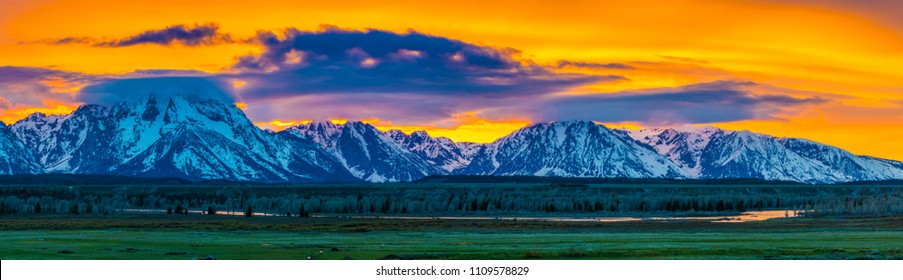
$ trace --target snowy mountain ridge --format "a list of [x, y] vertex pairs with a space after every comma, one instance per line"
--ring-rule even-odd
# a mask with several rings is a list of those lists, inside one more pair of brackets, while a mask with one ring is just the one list
[[587, 121], [573, 121], [569, 122], [542, 123], [526, 127], [485, 146], [478, 152], [473, 161], [462, 173], [476, 175], [512, 175], [615, 178], [613, 177], [643, 178], [685, 178], [690, 177], [674, 164], [654, 151], [604, 126]]
[[394, 139], [391, 134], [380, 131], [371, 125], [356, 121], [350, 121], [343, 124], [337, 124], [330, 122], [314, 122], [300, 125], [284, 130], [279, 134], [307, 140], [318, 144], [336, 159], [356, 177], [371, 182], [388, 182], [411, 181], [430, 175], [448, 174], [448, 172], [440, 168], [432, 162], [410, 150]]
[[731, 131], [710, 127], [701, 127], [693, 129], [659, 129], [625, 130], [634, 139], [649, 146], [657, 152], [669, 159], [696, 178], [757, 178], [767, 180], [780, 180], [810, 183], [832, 183], [856, 181], [890, 180], [903, 178], [903, 170], [899, 166], [899, 162], [854, 155], [842, 149], [799, 138], [782, 138], [746, 131]]
[[457, 143], [446, 137], [439, 137], [433, 138], [425, 131], [415, 131], [410, 134], [406, 134], [399, 130], [389, 130], [384, 133], [407, 149], [413, 152], [446, 172], [453, 173], [468, 166], [476, 153], [482, 145], [477, 143], [461, 142]]
[[[121, 102], [111, 106], [83, 105], [71, 114], [63, 116], [50, 116], [35, 114], [14, 124], [9, 127], [46, 173], [88, 174], [151, 177], [175, 177], [198, 180], [207, 179], [220, 179], [242, 181], [280, 182], [289, 181], [343, 181], [354, 179], [326, 153], [310, 143], [305, 144], [293, 139], [285, 139], [259, 129], [236, 106], [216, 100], [177, 95], [166, 100], [158, 100], [153, 96], [139, 102]], [[287, 146], [296, 149], [309, 149], [308, 153], [285, 152]]]
[[732, 131], [709, 127], [654, 128], [638, 130], [611, 129], [589, 121], [552, 122], [532, 124], [488, 144], [454, 142], [446, 137], [433, 137], [423, 130], [406, 133], [397, 130], [381, 131], [369, 124], [355, 121], [338, 124], [331, 122], [312, 122], [276, 132], [259, 129], [235, 105], [219, 100], [180, 95], [157, 98], [152, 95], [145, 99], [106, 105], [83, 105], [70, 114], [49, 116], [37, 113], [10, 125], [0, 124], [0, 174], [28, 174], [53, 173], [182, 178], [192, 180], [223, 180], [269, 182], [405, 182], [432, 175], [550, 176], [616, 178], [753, 178], [811, 183], [830, 183], [903, 179], [903, 162], [852, 154], [839, 148], [799, 138], [782, 138], [746, 131]]

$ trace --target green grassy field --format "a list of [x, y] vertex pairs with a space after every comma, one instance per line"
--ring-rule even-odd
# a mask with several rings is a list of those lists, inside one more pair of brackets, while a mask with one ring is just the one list
[[704, 222], [654, 222], [584, 223], [493, 221], [407, 221], [364, 219], [257, 217], [188, 217], [168, 218], [155, 215], [111, 218], [81, 217], [0, 218], [0, 259], [187, 259], [213, 256], [219, 259], [398, 259], [739, 259], [903, 259], [903, 218], [846, 219], [781, 219], [758, 222], [727, 224]]

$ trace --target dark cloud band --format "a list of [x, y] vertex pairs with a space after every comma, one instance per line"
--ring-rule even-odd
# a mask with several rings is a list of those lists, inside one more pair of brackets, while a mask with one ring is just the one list
[[589, 62], [577, 61], [561, 60], [556, 64], [557, 68], [565, 68], [569, 67], [584, 68], [594, 69], [615, 70], [632, 70], [636, 68], [628, 64], [617, 63], [601, 63]]
[[169, 26], [162, 29], [148, 30], [125, 38], [112, 40], [101, 39], [89, 37], [68, 37], [57, 39], [53, 39], [39, 40], [31, 43], [55, 45], [84, 44], [91, 45], [97, 47], [125, 47], [146, 44], [163, 45], [167, 46], [176, 44], [190, 47], [229, 44], [241, 42], [233, 39], [231, 35], [227, 33], [220, 32], [220, 26], [215, 23], [187, 25], [183, 24]]
[[[262, 32], [255, 40], [265, 48], [262, 53], [238, 58], [232, 72], [220, 74], [178, 70], [143, 70], [113, 78], [108, 77], [82, 89], [76, 99], [86, 103], [113, 103], [134, 98], [139, 99], [152, 95], [188, 94], [231, 101], [240, 100], [249, 104], [247, 112], [253, 119], [321, 119], [335, 117], [354, 119], [378, 118], [408, 124], [446, 119], [462, 112], [479, 112], [480, 116], [491, 118], [528, 117], [536, 121], [591, 120], [610, 122], [632, 121], [650, 124], [705, 123], [757, 119], [775, 119], [797, 107], [828, 102], [820, 97], [801, 98], [773, 92], [752, 82], [720, 81], [674, 88], [600, 94], [566, 95], [560, 94], [588, 84], [626, 80], [623, 76], [561, 73], [554, 69], [566, 67], [631, 70], [631, 65], [564, 61], [552, 66], [542, 66], [521, 58], [518, 50], [487, 47], [416, 32], [399, 33], [377, 30], [348, 30], [332, 27], [313, 32], [290, 29], [281, 34]], [[121, 46], [139, 42], [168, 43], [183, 40], [182, 44], [198, 44], [195, 40], [217, 32], [202, 32], [187, 37], [182, 26], [120, 40]], [[38, 69], [18, 69], [13, 75], [61, 75]], [[233, 81], [242, 81], [243, 86], [234, 91]]]
[[492, 48], [410, 31], [402, 34], [378, 30], [359, 31], [330, 28], [317, 33], [290, 29], [279, 35], [267, 32], [259, 34], [258, 40], [266, 48], [262, 54], [242, 57], [233, 67], [243, 72], [233, 77], [248, 80], [250, 86], [242, 92], [244, 98], [256, 99], [313, 94], [351, 94], [376, 93], [509, 97], [537, 95], [557, 92], [581, 85], [623, 79], [619, 76], [604, 76], [577, 74], [560, 74], [528, 61], [517, 59], [517, 50]]
[[678, 88], [654, 90], [643, 92], [625, 92], [610, 94], [599, 94], [572, 96], [552, 96], [532, 102], [519, 109], [534, 113], [535, 118], [542, 120], [591, 120], [607, 122], [619, 122], [630, 121], [658, 125], [694, 123], [710, 123], [757, 119], [779, 119], [780, 115], [800, 106], [826, 103], [827, 99], [816, 97], [799, 98], [785, 95], [756, 92], [751, 89], [757, 85], [749, 82], [719, 81], [720, 82], [698, 84]]
[[44, 68], [7, 66], [0, 66], [0, 95], [5, 101], [3, 110], [12, 108], [16, 105], [21, 105], [25, 107], [35, 107], [44, 105], [46, 100], [56, 100], [65, 103], [74, 102], [71, 92], [63, 92], [62, 88], [71, 88], [80, 85], [97, 82], [98, 76], [80, 73], [70, 72]]
[[163, 99], [178, 95], [193, 97], [201, 97], [207, 99], [215, 99], [227, 102], [233, 102], [235, 98], [226, 82], [220, 79], [212, 77], [149, 77], [147, 78], [107, 79], [96, 84], [84, 87], [78, 96], [79, 101], [90, 104], [113, 104], [124, 101], [143, 101], [152, 96]]

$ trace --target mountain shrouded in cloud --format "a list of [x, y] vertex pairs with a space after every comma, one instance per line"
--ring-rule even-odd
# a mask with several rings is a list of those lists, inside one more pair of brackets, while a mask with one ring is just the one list
[[[92, 76], [40, 68], [3, 68], [12, 74], [0, 81], [4, 83], [29, 83], [33, 86], [46, 87], [48, 79], [77, 80], [90, 84], [74, 94], [74, 100], [85, 104], [112, 104], [125, 100], [143, 100], [152, 95], [164, 98], [176, 95], [191, 95], [247, 104], [245, 110], [253, 120], [378, 119], [400, 124], [439, 123], [464, 113], [493, 118], [520, 118], [534, 121], [589, 120], [605, 122], [634, 122], [657, 125], [779, 119], [779, 115], [795, 107], [825, 103], [827, 99], [820, 97], [798, 97], [762, 90], [753, 82], [721, 81], [677, 87], [603, 93], [562, 94], [586, 85], [629, 80], [623, 76], [604, 74], [606, 70], [636, 71], [633, 65], [618, 63], [599, 63], [563, 60], [552, 66], [539, 65], [527, 59], [517, 50], [484, 46], [414, 31], [399, 33], [373, 29], [352, 30], [327, 25], [317, 31], [286, 29], [280, 33], [259, 32], [255, 40], [263, 47], [263, 52], [237, 57], [231, 72], [209, 73], [187, 70], [165, 70], [143, 69], [120, 75]], [[147, 31], [115, 42], [119, 45], [126, 46], [143, 42], [164, 44], [178, 42], [188, 45], [200, 44], [212, 36], [230, 37], [220, 33], [218, 24], [190, 26], [176, 25], [164, 29]], [[570, 68], [587, 68], [597, 70], [594, 74], [555, 71]]]
[[[520, 58], [517, 50], [493, 48], [411, 31], [403, 34], [377, 30], [356, 31], [331, 27], [315, 32], [290, 29], [280, 36], [267, 32], [260, 33], [257, 40], [266, 48], [262, 54], [239, 57], [231, 73], [208, 74], [183, 70], [163, 70], [143, 69], [117, 76], [94, 77], [92, 84], [81, 89], [75, 96], [78, 102], [108, 104], [130, 99], [140, 100], [152, 94], [163, 97], [179, 94], [197, 95], [224, 100], [239, 100], [250, 104], [247, 112], [255, 119], [326, 119], [331, 118], [364, 119], [380, 118], [402, 123], [415, 121], [446, 119], [457, 113], [511, 103], [516, 99], [553, 93], [592, 83], [622, 80], [618, 75], [562, 74]], [[237, 89], [231, 85], [238, 80], [243, 86]]]
[[107, 79], [95, 84], [83, 88], [78, 95], [79, 101], [89, 104], [99, 104], [112, 105], [122, 101], [129, 101], [142, 102], [152, 96], [165, 100], [175, 96], [202, 97], [206, 99], [213, 99], [232, 103], [236, 97], [229, 91], [230, 87], [221, 79], [213, 77], [146, 77], [144, 78], [112, 79]]
[[[243, 102], [247, 114], [254, 120], [275, 120], [378, 119], [404, 125], [423, 123], [446, 123], [457, 115], [468, 114], [497, 119], [516, 118], [534, 121], [585, 120], [607, 122], [633, 122], [656, 125], [781, 119], [779, 115], [797, 107], [825, 103], [827, 99], [820, 97], [801, 97], [765, 90], [756, 83], [739, 81], [719, 81], [672, 88], [657, 88], [609, 93], [573, 93], [575, 89], [591, 84], [625, 81], [629, 78], [603, 73], [608, 70], [639, 71], [633, 66], [621, 63], [597, 63], [563, 60], [552, 66], [539, 65], [527, 59], [517, 50], [478, 45], [448, 38], [411, 31], [400, 33], [378, 30], [351, 30], [328, 26], [318, 31], [285, 30], [281, 33], [260, 32], [255, 40], [264, 48], [261, 53], [237, 57], [231, 72], [209, 73], [187, 70], [142, 69], [121, 75], [91, 76], [39, 68], [4, 68], [15, 75], [10, 80], [46, 87], [44, 79], [81, 80], [89, 84], [74, 94], [74, 100], [84, 104], [114, 104], [121, 101], [143, 100], [152, 95], [164, 99], [175, 95], [197, 96], [231, 102]], [[183, 40], [181, 33], [196, 33], [179, 25], [161, 30], [149, 31], [125, 40]], [[555, 71], [569, 68], [589, 68], [598, 72], [592, 74]], [[214, 34], [219, 26], [212, 24]]]

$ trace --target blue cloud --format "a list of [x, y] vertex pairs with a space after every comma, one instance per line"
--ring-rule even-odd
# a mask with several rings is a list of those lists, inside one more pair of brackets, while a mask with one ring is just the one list
[[90, 75], [44, 68], [32, 67], [6, 66], [0, 66], [0, 84], [5, 84], [29, 82], [34, 82], [44, 80], [50, 78], [58, 78], [68, 80], [86, 80], [90, 78]]
[[78, 100], [90, 104], [100, 104], [109, 105], [124, 101], [143, 101], [152, 95], [161, 99], [167, 99], [173, 96], [180, 95], [192, 97], [198, 97], [221, 100], [227, 102], [232, 102], [236, 99], [232, 92], [228, 91], [230, 87], [220, 79], [209, 77], [150, 77], [148, 78], [107, 79], [95, 84], [82, 88], [78, 95]]
[[626, 64], [618, 63], [600, 63], [579, 61], [559, 60], [556, 66], [559, 68], [573, 67], [580, 68], [598, 69], [617, 70], [632, 70], [636, 68], [632, 66]]
[[[752, 82], [719, 81], [720, 82], [698, 84], [678, 88], [639, 92], [625, 92], [610, 94], [599, 94], [572, 96], [550, 96], [533, 101], [523, 106], [516, 106], [516, 110], [533, 113], [536, 119], [547, 120], [590, 120], [608, 122], [620, 122], [629, 121], [660, 125], [664, 124], [707, 123], [724, 122], [755, 119], [780, 119], [779, 115], [800, 106], [824, 103], [830, 101], [820, 97], [799, 98], [780, 94], [756, 93], [751, 88], [758, 86]], [[504, 111], [512, 110], [508, 107]]]
[[197, 76], [202, 77], [207, 76], [211, 76], [210, 73], [198, 70], [169, 69], [138, 69], [124, 75], [130, 77], [143, 77], [166, 76]]
[[49, 40], [44, 40], [40, 41], [40, 42], [52, 45], [58, 45], [79, 44], [89, 44], [97, 42], [95, 39], [88, 37], [66, 37], [61, 39]]
[[[80, 73], [62, 71], [53, 69], [32, 67], [0, 66], [0, 95], [11, 108], [14, 105], [37, 106], [43, 106], [46, 100], [54, 100], [62, 102], [69, 102], [73, 101], [71, 94], [65, 91], [64, 89], [83, 84], [91, 83], [97, 80], [97, 76]], [[55, 83], [47, 83], [52, 80]]]
[[591, 83], [625, 79], [619, 76], [603, 76], [579, 74], [560, 74], [528, 61], [518, 59], [518, 51], [511, 49], [498, 49], [410, 31], [402, 34], [379, 30], [354, 31], [332, 27], [316, 33], [291, 29], [280, 35], [268, 32], [259, 34], [258, 41], [266, 48], [262, 54], [241, 57], [233, 67], [243, 73], [234, 76], [248, 81], [248, 87], [241, 92], [244, 98], [252, 99], [318, 94], [359, 94], [378, 93], [502, 97], [548, 94]]
[[97, 43], [96, 46], [111, 47], [123, 47], [141, 44], [147, 44], [170, 45], [176, 43], [188, 46], [211, 45], [234, 42], [229, 34], [219, 33], [219, 25], [214, 23], [209, 23], [205, 24], [196, 24], [192, 26], [184, 25], [174, 25], [158, 30], [149, 30], [133, 36], [119, 40]]
[[32, 43], [54, 45], [84, 44], [99, 47], [125, 47], [143, 44], [170, 45], [180, 44], [188, 47], [211, 45], [237, 43], [230, 34], [220, 32], [220, 26], [215, 23], [187, 25], [183, 24], [169, 26], [162, 29], [150, 30], [139, 33], [125, 38], [112, 40], [89, 37], [67, 37], [56, 39], [45, 39], [28, 42], [20, 42], [20, 44]]

